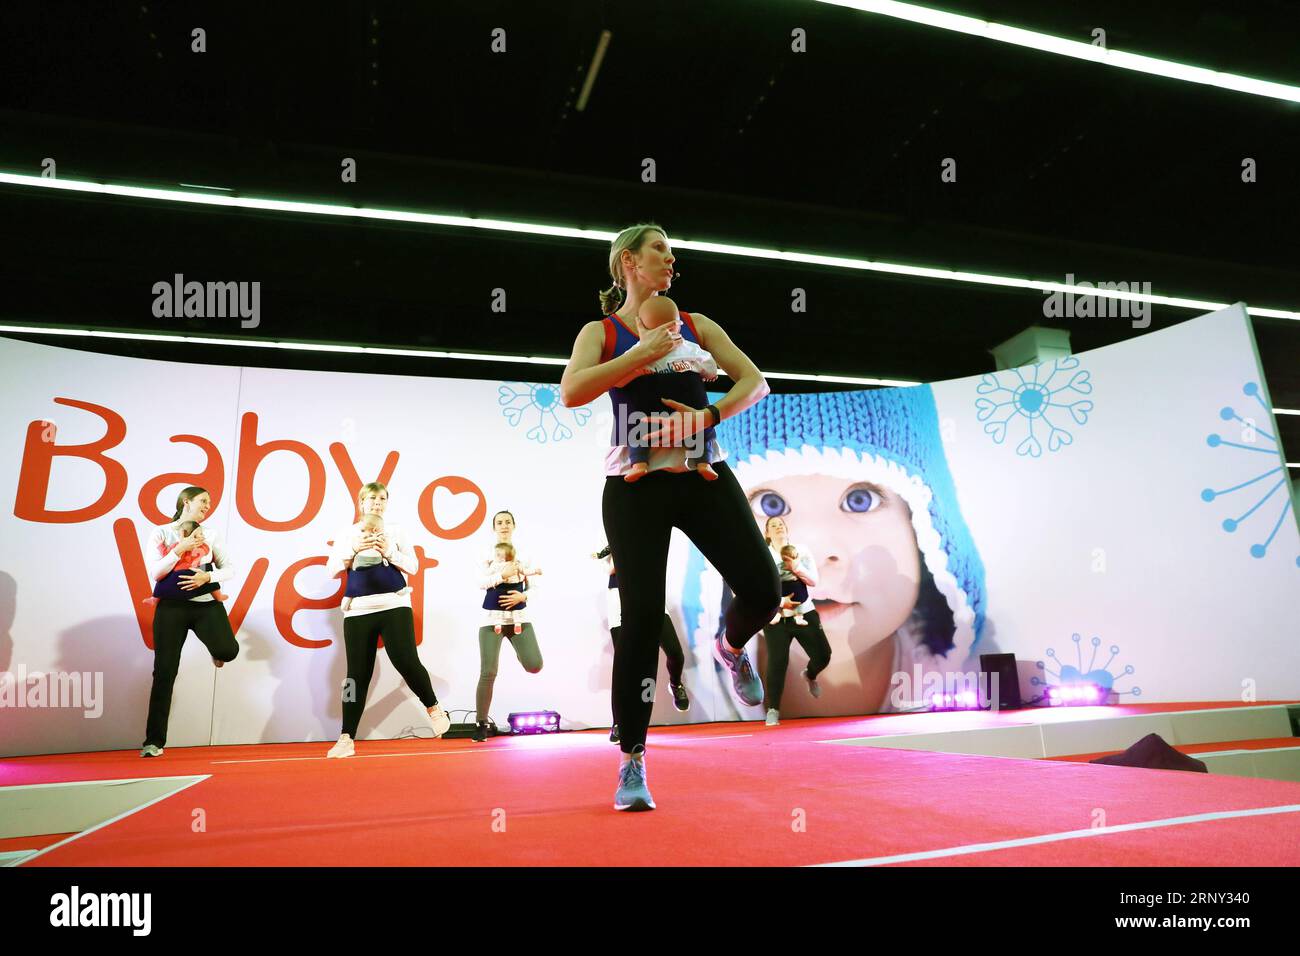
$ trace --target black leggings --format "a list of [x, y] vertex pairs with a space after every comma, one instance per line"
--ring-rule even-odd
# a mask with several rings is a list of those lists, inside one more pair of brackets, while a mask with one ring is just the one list
[[413, 613], [411, 607], [397, 607], [382, 611], [349, 616], [344, 619], [344, 639], [347, 662], [347, 680], [344, 685], [342, 708], [343, 713], [342, 732], [354, 738], [364, 709], [378, 648], [378, 642], [381, 636], [389, 658], [400, 675], [426, 709], [438, 703], [427, 671], [419, 659], [415, 643]]
[[[682, 683], [685, 658], [676, 630], [669, 615], [664, 613], [659, 638], [659, 646], [664, 653], [671, 684], [675, 686]], [[611, 628], [611, 639], [616, 649], [622, 633], [622, 625]], [[616, 726], [619, 722], [617, 712], [613, 712], [613, 722]], [[612, 706], [617, 704], [616, 696], [611, 702]]]
[[226, 662], [235, 659], [239, 651], [224, 605], [218, 601], [203, 601], [160, 599], [155, 607], [152, 630], [155, 659], [147, 719], [146, 736], [142, 746], [154, 745], [162, 749], [166, 741], [173, 689], [179, 666], [183, 645], [192, 629], [214, 659]]
[[829, 664], [831, 648], [820, 623], [819, 613], [813, 610], [803, 615], [807, 623], [804, 627], [796, 624], [793, 617], [782, 617], [777, 624], [769, 624], [762, 630], [765, 636], [767, 659], [764, 678], [765, 709], [779, 709], [788, 667], [790, 643], [792, 639], [797, 641], [809, 657], [808, 672], [810, 677], [815, 677]]
[[644, 743], [653, 704], [653, 694], [647, 701], [642, 682], [655, 677], [666, 590], [665, 582], [671, 530], [676, 527], [686, 534], [729, 585], [735, 597], [726, 611], [726, 640], [732, 648], [742, 648], [772, 616], [779, 603], [778, 574], [745, 495], [725, 461], [714, 465], [719, 477], [709, 482], [697, 472], [654, 471], [632, 484], [615, 475], [606, 479], [602, 504], [604, 526], [617, 571], [622, 619], [620, 639], [615, 644], [611, 707], [619, 719], [621, 748], [626, 754]]

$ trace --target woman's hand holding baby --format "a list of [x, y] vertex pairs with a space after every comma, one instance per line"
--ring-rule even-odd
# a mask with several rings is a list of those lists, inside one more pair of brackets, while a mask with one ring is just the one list
[[196, 549], [200, 547], [204, 544], [204, 536], [201, 528], [197, 528], [188, 535], [179, 539], [173, 550], [175, 554], [180, 555], [188, 551]]
[[361, 551], [377, 547], [380, 535], [372, 531], [361, 531], [354, 536], [351, 543], [355, 554]]
[[644, 366], [653, 363], [678, 347], [682, 340], [680, 332], [681, 321], [677, 320], [647, 331], [639, 322], [640, 342], [630, 350], [638, 353], [639, 365]]
[[201, 570], [196, 570], [191, 572], [182, 572], [183, 579], [179, 585], [182, 590], [188, 591], [193, 590], [207, 583], [211, 580], [211, 573]]
[[669, 447], [677, 445], [686, 436], [705, 430], [713, 425], [713, 414], [706, 409], [700, 410], [670, 399], [662, 399], [663, 404], [674, 410], [672, 414], [664, 416], [652, 416], [652, 420], [658, 424], [647, 431], [644, 441], [649, 445], [656, 447]]

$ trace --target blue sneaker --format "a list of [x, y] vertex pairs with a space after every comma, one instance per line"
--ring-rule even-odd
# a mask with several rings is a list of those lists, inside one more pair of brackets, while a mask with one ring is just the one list
[[647, 786], [644, 759], [645, 747], [637, 744], [631, 757], [624, 760], [620, 769], [619, 782], [615, 797], [614, 808], [618, 810], [642, 811], [655, 809], [655, 805]]
[[762, 702], [764, 694], [761, 681], [754, 671], [747, 653], [742, 649], [739, 654], [733, 654], [725, 646], [722, 636], [715, 638], [714, 657], [731, 671], [733, 684], [736, 693], [742, 702], [750, 706], [757, 706]]

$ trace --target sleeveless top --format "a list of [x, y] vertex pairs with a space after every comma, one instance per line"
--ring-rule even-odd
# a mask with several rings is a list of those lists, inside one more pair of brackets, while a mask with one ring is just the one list
[[[660, 401], [659, 397], [668, 397], [696, 408], [703, 408], [708, 402], [703, 376], [711, 369], [716, 376], [716, 364], [700, 344], [698, 333], [688, 312], [679, 312], [682, 339], [691, 345], [687, 358], [678, 358], [671, 352], [647, 368], [648, 372], [620, 386], [610, 387], [609, 392], [614, 419], [611, 436], [611, 446], [606, 456], [605, 476], [621, 476], [628, 472], [632, 463], [625, 440], [641, 414], [652, 411], [670, 414], [672, 410]], [[639, 338], [616, 313], [603, 318], [605, 338], [601, 358], [602, 364], [621, 355], [639, 342]], [[648, 447], [647, 469], [683, 472], [689, 470], [686, 461], [687, 447]], [[704, 459], [715, 464], [725, 456], [710, 428], [704, 436]]]

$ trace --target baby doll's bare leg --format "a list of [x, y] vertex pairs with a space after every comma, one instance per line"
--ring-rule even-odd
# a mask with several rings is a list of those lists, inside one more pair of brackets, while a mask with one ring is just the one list
[[718, 474], [707, 461], [701, 461], [695, 465], [697, 473], [707, 481], [717, 480]]

